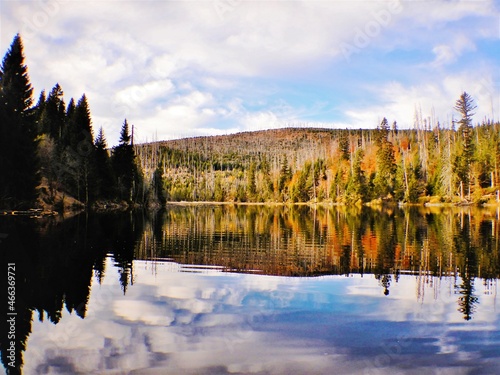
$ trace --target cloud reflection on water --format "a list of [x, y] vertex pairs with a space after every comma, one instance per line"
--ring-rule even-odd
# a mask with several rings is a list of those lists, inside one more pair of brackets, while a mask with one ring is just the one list
[[297, 278], [227, 273], [211, 270], [194, 273], [179, 272], [181, 267], [172, 263], [134, 262], [134, 282], [125, 295], [119, 287], [119, 275], [111, 259], [107, 258], [107, 275], [100, 285], [93, 281], [87, 315], [84, 320], [65, 311], [60, 322], [55, 326], [48, 322], [34, 321], [26, 355], [25, 373], [52, 373], [253, 374], [330, 374], [427, 373], [465, 373], [472, 369], [491, 374], [500, 361], [492, 353], [500, 342], [498, 315], [495, 294], [479, 296], [481, 308], [474, 316], [474, 321], [465, 322], [457, 308], [457, 296], [453, 290], [453, 278], [433, 279], [435, 284], [424, 286], [425, 295], [417, 296], [419, 278], [404, 275], [391, 285], [391, 294], [385, 297], [380, 282], [373, 275], [333, 276], [314, 278]]

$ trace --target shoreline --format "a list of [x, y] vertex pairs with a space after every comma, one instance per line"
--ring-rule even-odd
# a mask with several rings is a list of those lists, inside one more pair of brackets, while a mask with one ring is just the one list
[[365, 202], [361, 204], [356, 203], [352, 204], [348, 204], [328, 201], [318, 202], [243, 202], [230, 202], [224, 201], [220, 202], [216, 201], [169, 201], [164, 204], [163, 208], [170, 206], [191, 206], [214, 205], [253, 206], [317, 206], [340, 207], [368, 207], [372, 208], [395, 207], [399, 207], [403, 208], [408, 207], [433, 207], [456, 208], [466, 208], [470, 207], [483, 208], [493, 208], [500, 207], [500, 202], [491, 203], [451, 202], [440, 202], [432, 203], [428, 202], [418, 203], [390, 202]]
[[71, 217], [85, 212], [92, 213], [103, 213], [122, 212], [141, 209], [151, 211], [166, 209], [170, 206], [255, 206], [278, 207], [306, 206], [313, 207], [340, 207], [349, 208], [354, 207], [358, 208], [367, 207], [374, 209], [389, 208], [399, 207], [404, 209], [412, 207], [421, 208], [483, 208], [487, 209], [500, 208], [500, 202], [473, 203], [471, 202], [428, 202], [410, 203], [386, 201], [375, 201], [360, 203], [348, 204], [340, 202], [325, 201], [319, 202], [254, 202], [202, 201], [169, 201], [161, 205], [157, 205], [150, 207], [136, 204], [132, 205], [122, 202], [98, 202], [88, 209], [77, 207], [74, 209], [66, 208], [62, 211], [55, 210], [54, 207], [34, 208], [20, 210], [4, 209], [0, 209], [0, 217], [17, 216], [39, 218], [54, 217], [58, 216], [67, 217]]

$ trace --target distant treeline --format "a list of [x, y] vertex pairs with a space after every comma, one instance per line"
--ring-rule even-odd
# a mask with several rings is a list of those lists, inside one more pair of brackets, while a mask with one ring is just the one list
[[499, 187], [500, 123], [487, 121], [472, 127], [472, 116], [475, 108], [472, 98], [464, 92], [454, 104], [460, 119], [445, 128], [437, 121], [423, 118], [418, 112], [415, 117], [415, 129], [399, 130], [395, 121], [391, 124], [384, 118], [377, 128], [372, 130], [285, 129], [263, 131], [223, 136], [190, 138], [137, 146], [136, 150], [144, 170], [148, 169], [148, 160], [156, 160], [149, 168], [161, 172], [164, 198], [169, 201], [293, 202], [333, 202], [343, 204], [397, 202], [417, 203], [432, 202], [478, 203], [496, 200], [496, 193]]
[[360, 204], [364, 202], [445, 202], [478, 203], [495, 199], [500, 184], [499, 163], [500, 123], [488, 120], [473, 127], [474, 99], [464, 91], [454, 105], [458, 118], [445, 128], [434, 118], [425, 118], [416, 110], [413, 129], [399, 130], [396, 121], [390, 124], [386, 118], [373, 130], [284, 129], [242, 133], [224, 136], [187, 138], [173, 141], [134, 145], [129, 123], [124, 121], [118, 146], [108, 149], [102, 128], [94, 135], [89, 107], [85, 94], [76, 103], [72, 98], [66, 106], [62, 89], [57, 83], [47, 95], [43, 90], [34, 106], [33, 92], [25, 65], [21, 38], [18, 34], [4, 57], [0, 71], [0, 208], [17, 208], [41, 205], [63, 210], [71, 206], [83, 208], [118, 203], [149, 205], [160, 205], [167, 201], [268, 202], [292, 203], [301, 202], [331, 202], [345, 204]]

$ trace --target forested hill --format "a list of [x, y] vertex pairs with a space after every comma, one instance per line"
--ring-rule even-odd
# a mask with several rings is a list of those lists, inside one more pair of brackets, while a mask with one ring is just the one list
[[233, 158], [244, 160], [251, 158], [258, 158], [264, 155], [270, 159], [286, 156], [291, 159], [297, 157], [304, 158], [321, 157], [326, 158], [332, 144], [332, 140], [338, 137], [343, 131], [321, 128], [284, 128], [277, 129], [243, 132], [234, 134], [188, 138], [159, 142], [161, 147], [184, 151], [197, 151], [206, 158], [226, 156], [226, 160]]
[[423, 202], [431, 199], [435, 202], [483, 202], [494, 197], [500, 181], [499, 171], [500, 151], [499, 123], [487, 122], [472, 126], [473, 99], [464, 92], [455, 104], [458, 109], [463, 104], [467, 115], [457, 123], [458, 129], [441, 127], [417, 116], [414, 129], [399, 131], [395, 122], [391, 126], [385, 118], [377, 129], [365, 130], [293, 128], [267, 130], [219, 136], [187, 138], [136, 146], [136, 152], [143, 171], [148, 175], [155, 165], [157, 174], [162, 176], [164, 198], [169, 201], [297, 202], [324, 201], [349, 204], [378, 200], [398, 202]]
[[200, 148], [209, 147], [211, 151], [215, 151], [227, 153], [236, 149], [257, 155], [263, 152], [269, 151], [269, 147], [279, 146], [283, 150], [297, 151], [298, 147], [303, 148], [307, 146], [314, 147], [321, 145], [330, 144], [333, 135], [341, 133], [339, 130], [320, 128], [290, 128], [285, 128], [243, 132], [225, 135], [196, 137], [165, 141], [160, 141], [160, 145], [175, 148], [180, 148], [184, 147], [195, 148]]

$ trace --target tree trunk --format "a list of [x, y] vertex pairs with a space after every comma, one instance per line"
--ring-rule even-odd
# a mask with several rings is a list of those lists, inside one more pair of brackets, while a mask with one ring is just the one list
[[409, 197], [409, 189], [407, 173], [405, 161], [405, 154], [403, 151], [403, 168], [404, 172], [405, 186], [406, 197]]

